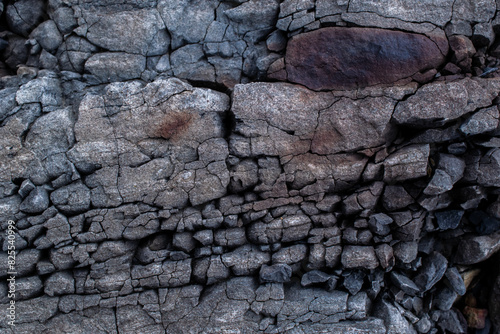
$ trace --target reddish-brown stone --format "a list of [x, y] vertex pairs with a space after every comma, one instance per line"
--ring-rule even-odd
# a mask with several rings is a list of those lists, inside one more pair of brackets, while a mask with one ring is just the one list
[[314, 90], [350, 89], [380, 84], [390, 84], [412, 76], [417, 73], [438, 67], [444, 61], [445, 57], [441, 52], [436, 43], [423, 35], [389, 30], [369, 28], [356, 28], [330, 27], [298, 35], [292, 38], [288, 44], [285, 59], [287, 72], [289, 81], [302, 84]]

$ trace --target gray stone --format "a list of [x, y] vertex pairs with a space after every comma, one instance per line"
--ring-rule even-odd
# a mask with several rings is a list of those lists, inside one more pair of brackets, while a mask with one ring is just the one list
[[41, 260], [42, 256], [41, 251], [34, 249], [26, 249], [19, 252], [16, 256], [16, 271], [19, 276], [26, 276], [33, 273], [37, 267], [37, 263]]
[[299, 244], [286, 247], [282, 248], [276, 252], [272, 255], [272, 259], [273, 263], [285, 263], [289, 265], [301, 262], [307, 255], [307, 246], [303, 244]]
[[475, 175], [479, 184], [483, 186], [489, 187], [493, 186], [496, 187], [500, 184], [500, 177], [498, 171], [500, 168], [500, 149], [496, 148], [493, 148], [484, 155], [479, 162], [479, 166], [477, 175]]
[[458, 295], [454, 290], [447, 288], [449, 287], [444, 287], [436, 293], [434, 294], [433, 305], [434, 306], [438, 309], [443, 311], [450, 310], [456, 300], [458, 296]]
[[369, 246], [354, 246], [348, 245], [343, 248], [341, 260], [342, 265], [346, 268], [353, 269], [359, 268], [360, 269], [375, 269], [379, 264], [378, 260], [373, 247]]
[[498, 83], [496, 81], [486, 82], [466, 78], [458, 81], [448, 82], [436, 82], [425, 85], [406, 100], [398, 104], [394, 111], [393, 118], [397, 123], [419, 126], [430, 125], [441, 125], [479, 108], [491, 105], [495, 88]]
[[52, 297], [52, 296], [56, 296], [75, 293], [75, 281], [71, 272], [56, 272], [48, 277], [44, 283], [44, 293]]
[[55, 52], [63, 42], [63, 38], [60, 33], [54, 21], [48, 20], [39, 25], [31, 34], [31, 37], [36, 39], [42, 48], [51, 53], [55, 53]]
[[371, 231], [376, 234], [382, 236], [386, 235], [391, 231], [390, 224], [393, 223], [393, 219], [387, 215], [383, 213], [379, 213], [377, 214], [371, 215], [368, 223]]
[[166, 26], [172, 37], [172, 47], [174, 50], [185, 44], [192, 44], [200, 42], [204, 39], [209, 26], [215, 19], [215, 10], [219, 4], [217, 0], [203, 1], [199, 1], [192, 3], [186, 0], [177, 0], [173, 1], [165, 0], [158, 1], [158, 10]]
[[427, 186], [424, 190], [424, 194], [433, 196], [434, 195], [439, 195], [445, 193], [453, 188], [453, 183], [450, 176], [444, 171], [440, 169], [437, 169], [434, 174], [431, 180]]
[[480, 110], [475, 113], [462, 124], [460, 128], [461, 132], [468, 136], [480, 134], [494, 130], [498, 127], [499, 123], [499, 112], [497, 106], [492, 107]]
[[393, 248], [387, 244], [383, 244], [376, 246], [375, 251], [378, 259], [382, 268], [385, 269], [393, 267], [395, 263]]
[[59, 61], [60, 66], [61, 70], [73, 71], [81, 73], [84, 71], [85, 62], [92, 56], [92, 54], [98, 51], [98, 48], [89, 42], [85, 39], [80, 37], [71, 35], [66, 39], [60, 47], [56, 55]]
[[413, 203], [414, 203], [414, 199], [402, 186], [394, 185], [387, 185], [382, 196], [382, 203], [384, 207], [389, 211], [394, 211], [402, 209]]
[[429, 316], [423, 316], [415, 325], [416, 330], [420, 333], [428, 333], [432, 327], [433, 324], [432, 323], [429, 318]]
[[418, 287], [424, 292], [430, 290], [437, 282], [441, 280], [445, 273], [447, 268], [448, 262], [446, 258], [438, 252], [434, 251], [428, 257], [424, 258], [422, 266], [418, 271], [417, 276], [415, 276], [414, 280]]
[[44, 211], [48, 208], [49, 204], [49, 196], [47, 191], [42, 187], [37, 187], [31, 191], [21, 204], [20, 210], [27, 213], [40, 213]]
[[255, 247], [249, 245], [245, 245], [238, 248], [232, 252], [223, 254], [222, 257], [223, 264], [232, 269], [233, 273], [237, 276], [242, 276], [249, 275], [254, 273], [264, 264], [269, 262], [271, 257], [270, 257], [269, 253], [261, 252]]
[[8, 27], [14, 32], [27, 38], [32, 29], [43, 20], [44, 10], [44, 3], [36, 0], [22, 0], [8, 5], [5, 10]]
[[301, 279], [301, 285], [305, 287], [310, 286], [315, 284], [324, 283], [328, 282], [330, 280], [337, 279], [333, 276], [325, 273], [319, 270], [313, 270], [304, 274]]
[[256, 163], [251, 160], [244, 160], [233, 168], [230, 172], [231, 178], [230, 187], [233, 191], [238, 192], [246, 190], [251, 187], [257, 184], [258, 180], [258, 167]]
[[275, 264], [270, 266], [263, 265], [260, 270], [259, 275], [261, 282], [266, 283], [280, 283], [289, 282], [292, 274], [292, 268], [286, 264]]
[[402, 181], [409, 180], [425, 176], [427, 175], [428, 157], [429, 157], [430, 149], [429, 145], [411, 145], [398, 150], [383, 161], [385, 170], [384, 173], [384, 181], [389, 182]]
[[215, 81], [215, 68], [205, 60], [205, 56], [201, 45], [195, 44], [191, 44], [182, 47], [172, 52], [170, 59], [174, 74], [177, 77], [191, 80], [204, 81]]
[[343, 285], [351, 295], [356, 295], [362, 288], [366, 274], [361, 271], [352, 271], [352, 272], [345, 274], [344, 273], [344, 278]]
[[443, 230], [456, 229], [459, 225], [461, 221], [464, 214], [464, 211], [458, 210], [449, 210], [451, 211], [436, 212], [435, 214], [437, 223], [440, 229]]
[[392, 271], [390, 275], [392, 283], [397, 287], [403, 291], [407, 294], [411, 296], [413, 296], [417, 295], [420, 291], [419, 287], [409, 278], [405, 275], [397, 272], [396, 271]]
[[56, 23], [57, 27], [61, 33], [66, 34], [70, 33], [73, 29], [77, 27], [78, 23], [74, 15], [74, 10], [69, 7], [59, 7], [52, 13], [51, 17], [54, 21]]
[[278, 52], [279, 52], [285, 49], [286, 47], [287, 40], [285, 35], [281, 31], [277, 30], [278, 31], [275, 31], [267, 38], [266, 43], [267, 48], [271, 51]]
[[85, 185], [80, 182], [76, 182], [64, 187], [58, 189], [52, 192], [50, 197], [53, 204], [60, 210], [66, 213], [71, 214], [80, 213], [86, 211], [90, 206], [90, 191]]
[[154, 318], [152, 318], [148, 312], [140, 305], [125, 305], [127, 306], [117, 307], [116, 310], [116, 328], [119, 333], [123, 333], [130, 334], [140, 332], [144, 332], [158, 334], [165, 331], [164, 330], [162, 325], [155, 322]]
[[492, 0], [470, 1], [466, 0], [459, 0], [453, 4], [453, 19], [458, 20], [462, 20], [472, 22], [487, 22], [492, 19], [495, 13], [496, 9], [496, 2]]
[[270, 30], [274, 28], [278, 14], [279, 8], [279, 1], [275, 0], [263, 2], [256, 0], [249, 0], [236, 7], [225, 10], [224, 13], [229, 19], [237, 32], [239, 36], [244, 36], [245, 40], [254, 43], [264, 38]]
[[383, 17], [399, 19], [403, 21], [416, 22], [429, 22], [441, 27], [451, 20], [454, 1], [450, 0], [441, 1], [437, 0], [428, 0], [415, 4], [410, 0], [406, 0], [396, 3], [390, 0], [378, 1], [369, 1], [355, 0], [349, 3], [349, 12], [373, 12], [378, 14]]
[[95, 306], [86, 308], [82, 311], [78, 310], [64, 314], [58, 314], [49, 320], [46, 325], [49, 328], [57, 328], [65, 331], [74, 333], [81, 332], [93, 332], [97, 334], [103, 334], [107, 332], [117, 334], [116, 328], [116, 319], [115, 312], [112, 308], [96, 307]]
[[8, 43], [7, 47], [3, 52], [5, 55], [5, 63], [8, 67], [12, 69], [16, 69], [18, 65], [22, 65], [26, 63], [28, 59], [30, 50], [26, 44], [26, 39], [22, 38], [17, 35], [11, 34], [13, 35], [8, 36], [7, 43]]
[[486, 236], [468, 236], [463, 238], [458, 244], [454, 259], [457, 264], [467, 265], [479, 263], [489, 258], [500, 249], [500, 231]]
[[374, 312], [374, 316], [383, 319], [387, 329], [387, 333], [393, 334], [406, 333], [412, 334], [416, 334], [415, 329], [408, 322], [403, 316], [399, 310], [387, 300], [382, 299], [377, 303], [373, 307]]
[[181, 250], [189, 253], [190, 252], [194, 249], [196, 245], [193, 236], [194, 235], [190, 232], [184, 232], [180, 233], [175, 233], [173, 237], [173, 241], [172, 243], [174, 247]]
[[85, 63], [85, 70], [96, 77], [102, 82], [108, 82], [121, 81], [133, 79], [139, 79], [146, 68], [146, 58], [141, 55], [124, 53], [122, 52], [103, 52], [91, 56]]
[[43, 107], [60, 107], [62, 100], [62, 90], [58, 79], [50, 77], [42, 77], [30, 81], [20, 87], [16, 94], [16, 100], [18, 104], [33, 103], [41, 103]]
[[46, 237], [51, 243], [57, 247], [60, 247], [64, 245], [69, 244], [72, 240], [70, 233], [70, 226], [68, 221], [66, 217], [58, 213], [55, 217], [49, 219], [45, 222], [43, 226], [47, 229], [46, 233]]
[[[86, 19], [90, 24], [86, 36], [89, 41], [95, 45], [109, 51], [118, 52], [124, 52], [134, 54], [140, 54], [144, 56], [152, 56], [163, 55], [168, 51], [170, 40], [168, 33], [165, 30], [165, 26], [160, 16], [156, 10], [143, 9], [139, 10], [114, 12], [104, 16], [97, 12], [91, 12], [85, 13]], [[182, 24], [186, 22], [187, 16], [182, 20]]]
[[31, 299], [39, 295], [43, 290], [43, 284], [38, 276], [31, 276], [29, 277], [25, 277], [16, 279], [15, 284], [16, 285], [15, 292], [16, 300], [22, 300]]
[[444, 331], [448, 331], [455, 334], [464, 333], [467, 331], [467, 324], [463, 316], [458, 310], [452, 309], [453, 310], [441, 311], [436, 311], [437, 325], [440, 328]]
[[495, 39], [495, 35], [493, 27], [489, 22], [482, 22], [474, 25], [473, 35], [472, 36], [472, 40], [478, 48], [483, 47], [490, 47], [492, 43], [493, 43]]
[[213, 232], [212, 230], [204, 230], [200, 231], [196, 231], [198, 232], [194, 233], [193, 238], [198, 241], [203, 245], [206, 246], [212, 244], [214, 239]]
[[426, 188], [424, 190], [424, 194], [429, 195], [439, 195], [447, 191], [452, 189], [454, 184], [457, 182], [463, 177], [466, 165], [463, 160], [452, 155], [446, 154], [440, 154], [437, 168], [433, 177]]
[[416, 259], [418, 252], [418, 243], [415, 241], [410, 241], [406, 242], [400, 242], [395, 245], [394, 244], [393, 250], [394, 248], [394, 256], [397, 262], [408, 263], [410, 263]]
[[[234, 91], [232, 108], [236, 118], [236, 131], [245, 136], [251, 137], [253, 155], [265, 154], [280, 155], [304, 153], [308, 151], [312, 141], [312, 152], [322, 154], [329, 154], [380, 145], [386, 142], [393, 129], [389, 122], [394, 106], [394, 101], [385, 97], [375, 98], [368, 98], [359, 103], [347, 98], [342, 98], [335, 103], [331, 96], [324, 93], [315, 93], [299, 86], [279, 83], [255, 83], [246, 85], [237, 85]], [[366, 131], [367, 127], [376, 129], [376, 134]], [[376, 115], [370, 112], [373, 108], [380, 110]], [[253, 101], [255, 96], [260, 96], [258, 102]], [[330, 127], [334, 127], [338, 131], [332, 132]], [[319, 115], [319, 128], [316, 123]], [[292, 131], [294, 136], [288, 135]], [[286, 113], [280, 112], [287, 109]]]
[[15, 105], [16, 107], [16, 99], [15, 101], [16, 93], [17, 89], [16, 89], [12, 87], [11, 88], [7, 88], [0, 90], [0, 98], [1, 98], [3, 102], [0, 106], [0, 121], [4, 120], [9, 116], [16, 112]]
[[216, 231], [214, 238], [216, 244], [221, 246], [234, 247], [241, 246], [247, 243], [245, 228], [228, 228], [230, 229], [220, 230]]
[[280, 9], [279, 18], [283, 17], [314, 8], [315, 5], [313, 0], [286, 0], [280, 4]]

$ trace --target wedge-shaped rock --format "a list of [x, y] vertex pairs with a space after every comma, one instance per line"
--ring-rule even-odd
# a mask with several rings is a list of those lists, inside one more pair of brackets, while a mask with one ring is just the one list
[[447, 122], [458, 118], [474, 110], [488, 106], [492, 104], [493, 99], [497, 96], [500, 85], [500, 81], [496, 79], [476, 80], [466, 78], [458, 81], [446, 82], [435, 82], [424, 86], [406, 100], [399, 103], [394, 112], [393, 118], [396, 123], [415, 126], [440, 126]]

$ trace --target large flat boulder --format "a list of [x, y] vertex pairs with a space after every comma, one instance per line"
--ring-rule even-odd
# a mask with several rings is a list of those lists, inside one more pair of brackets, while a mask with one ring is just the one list
[[313, 90], [340, 90], [382, 84], [391, 84], [411, 76], [419, 72], [438, 67], [444, 61], [445, 57], [435, 42], [423, 35], [382, 29], [330, 27], [298, 35], [291, 39], [288, 44], [285, 58], [287, 75], [289, 81], [302, 84]]

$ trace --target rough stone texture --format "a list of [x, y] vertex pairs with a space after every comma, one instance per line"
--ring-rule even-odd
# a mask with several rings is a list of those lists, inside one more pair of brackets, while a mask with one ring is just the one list
[[438, 67], [444, 61], [444, 56], [434, 42], [424, 36], [420, 35], [377, 29], [355, 28], [325, 28], [293, 37], [288, 44], [285, 60], [288, 80], [302, 84], [314, 90], [339, 89], [350, 89], [380, 84], [391, 84], [403, 79], [408, 78], [418, 72]]
[[[0, 302], [0, 333], [402, 333], [474, 332], [484, 324], [498, 331], [498, 273], [492, 268], [499, 251], [500, 216], [498, 195], [500, 163], [498, 112], [500, 42], [494, 37], [500, 23], [494, 0], [420, 1], [299, 0], [197, 1], [186, 0], [50, 1], [18, 0], [0, 4], [5, 30], [0, 35]], [[305, 87], [290, 73], [291, 59], [306, 56], [313, 67], [319, 58], [326, 62], [303, 76]], [[16, 297], [9, 298], [10, 266], [13, 246], [16, 251]], [[15, 329], [5, 314], [12, 298], [16, 303]], [[337, 84], [323, 86], [335, 66]], [[334, 48], [326, 58], [320, 52]], [[338, 72], [350, 77], [338, 81]], [[337, 44], [318, 43], [323, 38]]]
[[422, 125], [442, 124], [448, 122], [476, 109], [487, 106], [491, 103], [492, 98], [496, 95], [498, 85], [497, 81], [478, 81], [467, 78], [466, 79], [450, 82], [439, 82], [426, 85], [396, 107], [393, 118], [397, 123], [417, 126]]

